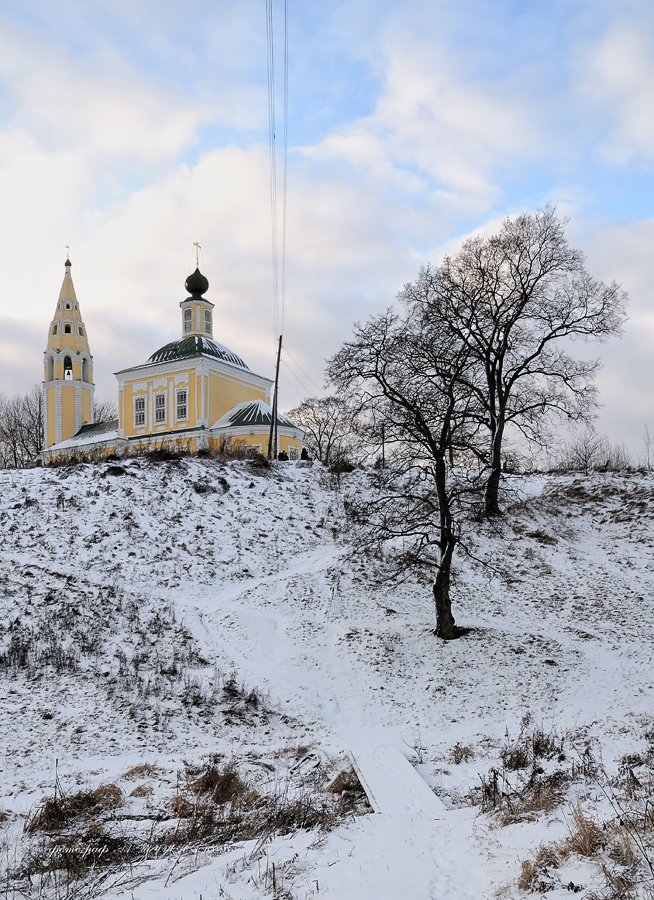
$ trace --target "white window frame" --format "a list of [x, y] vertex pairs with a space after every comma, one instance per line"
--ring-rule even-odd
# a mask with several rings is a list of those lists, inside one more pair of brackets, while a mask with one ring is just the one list
[[204, 333], [210, 335], [211, 335], [211, 328], [212, 324], [211, 319], [211, 310], [205, 309], [204, 312]]
[[184, 333], [187, 334], [191, 333], [193, 330], [193, 312], [191, 308], [185, 308], [183, 314], [183, 323]]
[[290, 447], [289, 446], [288, 451], [289, 460], [297, 460], [299, 459], [299, 455], [298, 450], [296, 447]]
[[166, 424], [167, 404], [167, 397], [165, 391], [159, 391], [154, 394], [155, 400], [155, 424]]
[[179, 421], [188, 419], [188, 391], [185, 387], [176, 391], [176, 419]]
[[145, 396], [142, 396], [134, 398], [134, 424], [135, 428], [141, 427], [145, 427], [146, 425], [147, 398]]

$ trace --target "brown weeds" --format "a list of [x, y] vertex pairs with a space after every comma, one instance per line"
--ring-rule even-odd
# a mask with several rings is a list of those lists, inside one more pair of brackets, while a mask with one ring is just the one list
[[38, 831], [54, 831], [62, 829], [77, 820], [94, 816], [105, 810], [113, 809], [121, 805], [123, 801], [123, 793], [115, 784], [103, 784], [93, 791], [80, 791], [71, 795], [67, 795], [60, 793], [50, 798], [45, 798], [37, 808], [28, 818], [25, 823], [24, 830], [28, 833], [34, 833]]

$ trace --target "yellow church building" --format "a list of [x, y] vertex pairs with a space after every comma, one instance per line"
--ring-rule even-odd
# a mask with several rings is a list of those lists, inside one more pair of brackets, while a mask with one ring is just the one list
[[[258, 452], [267, 455], [272, 412], [271, 401], [272, 380], [251, 371], [241, 357], [213, 339], [213, 303], [204, 297], [210, 283], [197, 267], [184, 284], [189, 295], [181, 303], [182, 337], [154, 352], [146, 363], [115, 372], [118, 383], [118, 421], [94, 422], [93, 360], [72, 279], [70, 259], [66, 260], [64, 278], [44, 355], [45, 463], [72, 456], [85, 458], [121, 455], [162, 448], [194, 452], [198, 450]], [[277, 443], [274, 456], [284, 452], [290, 460], [300, 458], [303, 431], [281, 414], [277, 415]]]

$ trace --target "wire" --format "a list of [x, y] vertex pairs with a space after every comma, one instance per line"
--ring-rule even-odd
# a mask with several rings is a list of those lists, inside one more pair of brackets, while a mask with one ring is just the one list
[[301, 389], [303, 393], [302, 395], [304, 400], [307, 396], [308, 392], [306, 384], [301, 380], [285, 362], [286, 361], [282, 360], [283, 369], [284, 373], [294, 379], [297, 384]]
[[285, 303], [286, 269], [286, 244], [287, 222], [287, 183], [288, 161], [288, 0], [284, 0], [284, 128], [283, 169], [283, 196], [282, 219], [282, 274], [281, 297], [281, 327], [280, 331], [283, 335], [284, 329]]
[[273, 288], [273, 329], [275, 338], [284, 332], [286, 280], [287, 194], [288, 172], [288, 0], [284, 0], [284, 48], [283, 71], [283, 134], [281, 224], [281, 251], [280, 247], [280, 212], [277, 193], [278, 182], [277, 163], [275, 87], [274, 28], [273, 0], [266, 0], [267, 66], [268, 89], [269, 161], [272, 272]]
[[268, 93], [269, 147], [269, 171], [270, 193], [272, 269], [273, 293], [273, 327], [274, 335], [278, 335], [278, 304], [279, 306], [277, 227], [278, 223], [277, 208], [276, 136], [275, 88], [274, 43], [273, 0], [266, 0], [267, 59]]
[[318, 386], [308, 374], [300, 365], [295, 359], [290, 352], [286, 346], [285, 349], [286, 354], [293, 362], [297, 367], [311, 383], [318, 391], [324, 398], [326, 396], [322, 388]]

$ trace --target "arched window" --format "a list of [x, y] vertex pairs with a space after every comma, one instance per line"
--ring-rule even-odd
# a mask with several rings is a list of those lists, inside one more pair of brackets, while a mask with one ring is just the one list
[[82, 362], [82, 379], [85, 383], [89, 381], [89, 362], [85, 357]]
[[205, 309], [204, 314], [204, 333], [211, 335], [211, 311]]
[[63, 361], [64, 375], [64, 380], [73, 380], [72, 361], [70, 356], [65, 356]]
[[192, 330], [192, 309], [188, 308], [184, 310], [184, 333], [190, 333]]
[[55, 335], [57, 334], [58, 330], [58, 326], [55, 322], [52, 327], [52, 334]]
[[51, 355], [48, 359], [48, 381], [54, 381], [54, 361]]
[[79, 335], [83, 336], [84, 333], [83, 330], [82, 326], [78, 326], [78, 331]]
[[64, 333], [67, 334], [71, 334], [71, 325], [69, 324], [65, 324], [64, 327]]
[[71, 307], [69, 303], [67, 303], [65, 307], [66, 309], [70, 309]]

